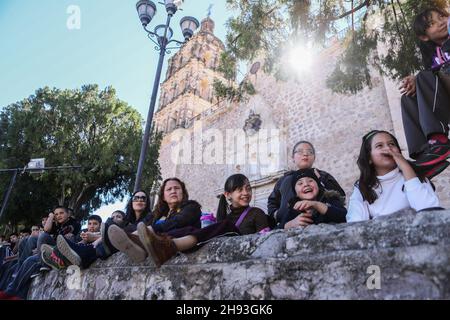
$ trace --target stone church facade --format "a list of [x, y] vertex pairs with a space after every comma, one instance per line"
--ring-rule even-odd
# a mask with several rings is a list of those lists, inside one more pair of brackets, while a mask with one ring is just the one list
[[[212, 85], [214, 79], [225, 80], [217, 68], [224, 45], [214, 34], [214, 23], [209, 17], [202, 21], [200, 31], [169, 60], [166, 78], [162, 84], [158, 110], [155, 116], [155, 126], [164, 133], [159, 160], [163, 179], [175, 176], [185, 181], [191, 198], [201, 202], [204, 211], [215, 211], [218, 201], [216, 197], [221, 192], [227, 177], [235, 173], [242, 173], [249, 177], [253, 190], [252, 204], [267, 211], [267, 199], [277, 180], [287, 170], [293, 167], [292, 158], [292, 147], [298, 140], [307, 140], [313, 143], [317, 151], [315, 166], [332, 174], [346, 191], [348, 201], [359, 173], [356, 163], [363, 135], [373, 129], [389, 130], [398, 138], [405, 156], [407, 150], [401, 118], [398, 84], [380, 75], [374, 69], [372, 73], [373, 86], [362, 90], [355, 95], [336, 94], [326, 87], [326, 78], [340, 53], [337, 43], [322, 51], [317, 58], [322, 64], [315, 64], [314, 73], [306, 74], [297, 82], [280, 82], [262, 71], [262, 61], [254, 61], [249, 73], [245, 76], [255, 87], [257, 93], [240, 102], [217, 101]], [[443, 207], [450, 207], [450, 168], [433, 180]]]

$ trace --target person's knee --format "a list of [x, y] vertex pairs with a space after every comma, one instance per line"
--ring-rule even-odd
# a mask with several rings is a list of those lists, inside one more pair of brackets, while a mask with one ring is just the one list
[[432, 71], [428, 71], [427, 70], [423, 71], [420, 71], [416, 76], [416, 85], [426, 81], [426, 82], [435, 81], [435, 75]]

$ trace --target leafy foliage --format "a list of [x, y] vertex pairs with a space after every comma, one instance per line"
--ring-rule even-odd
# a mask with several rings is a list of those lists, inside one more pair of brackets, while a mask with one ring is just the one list
[[[228, 23], [228, 33], [226, 41], [227, 55], [237, 61], [242, 60], [250, 61], [263, 52], [265, 57], [265, 70], [274, 74], [279, 78], [284, 79], [282, 67], [283, 61], [282, 54], [287, 44], [312, 42], [325, 46], [329, 38], [347, 33], [342, 42], [344, 51], [333, 72], [327, 80], [327, 84], [334, 92], [349, 93], [356, 93], [364, 87], [371, 85], [369, 63], [376, 67], [379, 71], [397, 80], [422, 68], [417, 48], [417, 41], [412, 29], [412, 22], [415, 16], [426, 7], [435, 6], [443, 8], [449, 5], [445, 0], [341, 0], [320, 1], [300, 0], [227, 0], [229, 7], [237, 11], [237, 16], [230, 19]], [[386, 52], [375, 54], [378, 43], [384, 43], [387, 47]], [[381, 19], [382, 23], [381, 28], [372, 28], [373, 19]], [[236, 67], [230, 64], [223, 60], [223, 69]]]
[[[2, 168], [23, 168], [31, 158], [45, 158], [45, 167], [68, 166], [81, 166], [80, 170], [53, 170], [31, 175], [27, 173], [18, 176], [3, 222], [8, 221], [14, 224], [36, 221], [56, 204], [64, 204], [74, 209], [75, 215], [79, 218], [85, 218], [89, 212], [124, 196], [131, 192], [142, 138], [141, 118], [138, 112], [116, 97], [115, 90], [110, 87], [100, 91], [97, 85], [87, 85], [78, 90], [63, 90], [45, 87], [36, 91], [34, 95], [4, 108], [0, 114], [0, 164]], [[160, 178], [158, 160], [158, 151], [161, 138], [161, 134], [153, 134], [144, 170], [143, 187], [147, 190], [154, 188]], [[10, 176], [0, 173], [0, 193], [4, 194], [9, 182]]]

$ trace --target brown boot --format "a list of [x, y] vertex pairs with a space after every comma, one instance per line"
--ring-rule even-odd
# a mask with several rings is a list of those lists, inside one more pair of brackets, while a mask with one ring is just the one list
[[120, 251], [126, 254], [135, 262], [141, 262], [145, 260], [147, 256], [147, 254], [144, 248], [137, 235], [127, 234], [124, 230], [119, 227], [115, 225], [111, 225], [108, 229], [108, 236], [110, 241], [112, 245]]
[[137, 227], [139, 238], [145, 249], [150, 257], [152, 257], [155, 264], [157, 268], [158, 268], [176, 254], [178, 250], [174, 242], [167, 236], [160, 236], [155, 233], [151, 227], [147, 227], [144, 223], [140, 222]]

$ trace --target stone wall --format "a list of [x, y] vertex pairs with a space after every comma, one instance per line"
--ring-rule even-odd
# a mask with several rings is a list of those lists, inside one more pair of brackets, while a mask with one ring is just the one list
[[[171, 135], [167, 135], [162, 145], [160, 160], [163, 178], [176, 175], [187, 183], [191, 197], [199, 201], [206, 211], [214, 211], [218, 202], [215, 196], [222, 189], [227, 176], [239, 172], [246, 174], [253, 182], [273, 176], [280, 171], [292, 167], [291, 150], [296, 141], [309, 140], [316, 146], [317, 154], [315, 166], [332, 174], [339, 182], [349, 197], [359, 173], [356, 163], [363, 135], [373, 129], [384, 129], [392, 132], [399, 138], [405, 157], [407, 152], [400, 112], [400, 97], [396, 83], [381, 76], [373, 70], [373, 87], [364, 89], [355, 95], [334, 94], [327, 88], [325, 83], [327, 72], [332, 69], [339, 50], [333, 47], [321, 54], [320, 61], [326, 62], [316, 67], [314, 73], [304, 75], [299, 81], [282, 82], [262, 73], [247, 76], [258, 92], [243, 103], [225, 103], [218, 111], [199, 117], [196, 123], [202, 128], [203, 132], [215, 130], [223, 137], [222, 142], [217, 148], [224, 148], [226, 130], [242, 130], [251, 112], [261, 115], [262, 122], [260, 131], [275, 129], [279, 132], [277, 156], [273, 159], [275, 163], [268, 168], [250, 164], [249, 140], [250, 136], [246, 134], [247, 144], [245, 148], [247, 155], [245, 164], [238, 163], [228, 164], [224, 161], [212, 164], [192, 161], [192, 164], [175, 164], [168, 155], [172, 154], [174, 146]], [[433, 180], [443, 207], [450, 207], [450, 168]], [[266, 211], [267, 191], [275, 185], [273, 181], [254, 189], [259, 196], [253, 200]], [[203, 145], [197, 145], [194, 153], [202, 153], [208, 145], [208, 141], [203, 141]], [[184, 136], [194, 133], [194, 126], [184, 131]]]
[[134, 264], [120, 252], [105, 261], [97, 261], [89, 269], [69, 274], [63, 271], [52, 271], [35, 279], [29, 293], [29, 299], [239, 299], [450, 299], [450, 210], [416, 213], [409, 210], [371, 221], [333, 225], [321, 224], [291, 231], [277, 230], [267, 234], [215, 239], [195, 252], [174, 257], [159, 269], [155, 269], [150, 259], [140, 264]]

